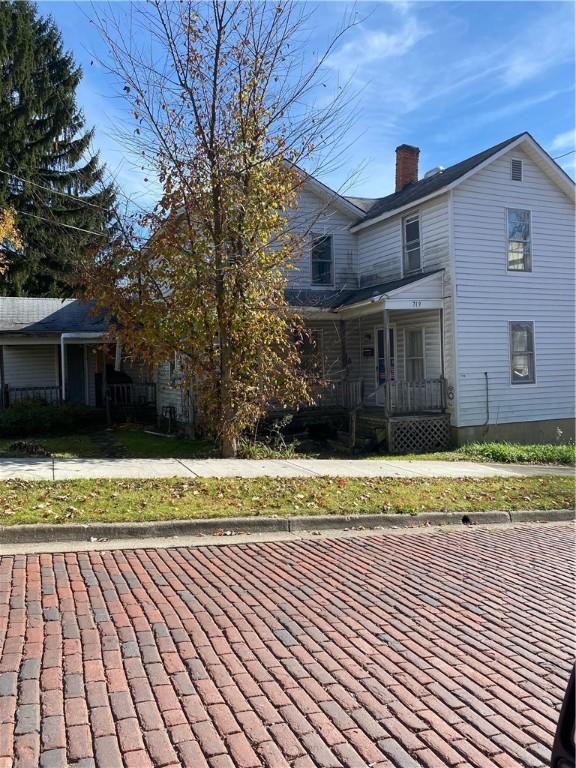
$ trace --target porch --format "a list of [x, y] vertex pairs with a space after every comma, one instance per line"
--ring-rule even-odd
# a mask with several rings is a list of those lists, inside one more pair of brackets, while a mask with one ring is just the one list
[[449, 392], [445, 372], [443, 279], [440, 272], [387, 291], [375, 290], [368, 300], [349, 303], [329, 312], [308, 314], [307, 320], [316, 357], [316, 368], [323, 380], [323, 386], [318, 387], [315, 406], [319, 410], [338, 409], [348, 416], [349, 441], [352, 446], [361, 433], [370, 431], [375, 442], [386, 442], [390, 451], [404, 452], [445, 448], [449, 440]]
[[144, 371], [122, 358], [121, 349], [114, 344], [103, 343], [102, 334], [79, 334], [63, 333], [58, 339], [45, 337], [31, 338], [5, 338], [0, 340], [0, 407], [5, 408], [23, 403], [34, 402], [51, 405], [69, 403], [101, 408], [113, 416], [125, 417], [133, 412], [145, 409], [155, 411], [156, 397], [156, 385]]

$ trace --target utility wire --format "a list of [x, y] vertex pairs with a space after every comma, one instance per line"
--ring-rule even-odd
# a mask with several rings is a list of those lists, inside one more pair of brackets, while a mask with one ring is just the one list
[[58, 221], [54, 219], [50, 219], [28, 212], [22, 211], [18, 211], [16, 215], [23, 215], [31, 217], [52, 224], [74, 230], [79, 231], [84, 233], [102, 237], [108, 237], [108, 233], [98, 232], [78, 227]]
[[47, 186], [38, 183], [5, 170], [0, 169], [0, 173], [49, 192], [53, 194], [57, 194], [83, 204], [95, 208], [105, 211], [108, 210], [102, 206], [98, 205], [79, 197], [66, 193], [62, 191], [53, 189]]
[[576, 152], [576, 150], [571, 150], [561, 155], [553, 157], [554, 160], [559, 159], [574, 153]]

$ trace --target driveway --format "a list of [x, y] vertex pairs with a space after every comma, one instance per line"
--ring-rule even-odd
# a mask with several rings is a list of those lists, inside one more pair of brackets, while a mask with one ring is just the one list
[[458, 531], [391, 533], [379, 536], [170, 549], [123, 550], [80, 553], [4, 556], [0, 561], [0, 768], [48, 766], [235, 768], [415, 767], [438, 768], [546, 766], [561, 696], [573, 656], [573, 539], [571, 525], [550, 524]]
[[238, 459], [123, 459], [70, 459], [46, 457], [42, 458], [0, 459], [0, 480], [16, 479], [37, 480], [61, 480], [91, 478], [136, 478], [149, 479], [167, 477], [239, 477], [250, 478], [266, 476], [273, 477], [309, 477], [328, 476], [351, 477], [398, 477], [403, 478], [426, 477], [505, 477], [558, 475], [563, 476], [574, 476], [574, 469], [568, 466], [483, 463], [466, 461], [390, 460], [356, 459], [298, 459], [282, 460], [278, 459], [262, 460]]

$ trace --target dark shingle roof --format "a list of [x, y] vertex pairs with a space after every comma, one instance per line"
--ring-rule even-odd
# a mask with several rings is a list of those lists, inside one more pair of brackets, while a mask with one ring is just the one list
[[369, 210], [373, 206], [376, 201], [377, 203], [378, 198], [372, 198], [353, 196], [345, 196], [345, 199], [354, 205], [361, 210], [365, 212]]
[[412, 203], [416, 202], [420, 199], [440, 190], [453, 182], [525, 134], [519, 134], [506, 140], [467, 159], [447, 168], [443, 171], [428, 178], [424, 178], [409, 185], [400, 191], [376, 200], [359, 223], [365, 222], [383, 214]]
[[45, 334], [104, 332], [108, 330], [108, 321], [105, 317], [92, 315], [93, 305], [76, 299], [0, 297], [0, 333]]
[[437, 273], [442, 270], [433, 270], [425, 273], [421, 273], [408, 277], [357, 289], [337, 290], [331, 292], [327, 290], [287, 288], [285, 292], [286, 299], [290, 306], [324, 309], [335, 309], [351, 305], [377, 297]]

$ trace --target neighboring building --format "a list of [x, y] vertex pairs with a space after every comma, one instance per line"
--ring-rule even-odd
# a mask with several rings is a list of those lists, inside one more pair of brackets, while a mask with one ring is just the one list
[[[449, 168], [437, 168], [418, 179], [418, 148], [403, 145], [397, 149], [396, 192], [380, 199], [343, 197], [311, 177], [305, 177], [291, 224], [307, 234], [308, 250], [290, 272], [286, 297], [311, 328], [311, 342], [303, 354], [321, 370], [329, 385], [319, 393], [316, 414], [351, 414], [350, 426], [357, 435], [370, 430], [398, 451], [440, 448], [451, 434], [458, 443], [491, 439], [527, 442], [552, 442], [574, 438], [574, 304], [575, 290], [574, 183], [528, 133], [523, 133]], [[110, 348], [106, 364], [102, 347], [107, 323], [92, 316], [89, 306], [73, 300], [0, 298], [0, 344], [3, 350], [2, 389], [6, 403], [19, 397], [18, 390], [52, 389], [53, 397], [98, 404], [105, 370], [107, 387], [123, 371], [114, 396], [156, 403], [157, 414], [188, 425], [192, 420], [192, 400], [179, 383], [177, 360], [159, 368], [151, 385], [145, 372]]]
[[53, 403], [65, 401], [103, 408], [105, 390], [111, 405], [126, 408], [155, 403], [155, 384], [150, 382], [141, 367], [122, 359], [119, 347], [108, 339], [109, 322], [106, 317], [95, 315], [91, 305], [76, 299], [0, 297], [0, 403], [5, 407], [19, 402], [32, 400]]

